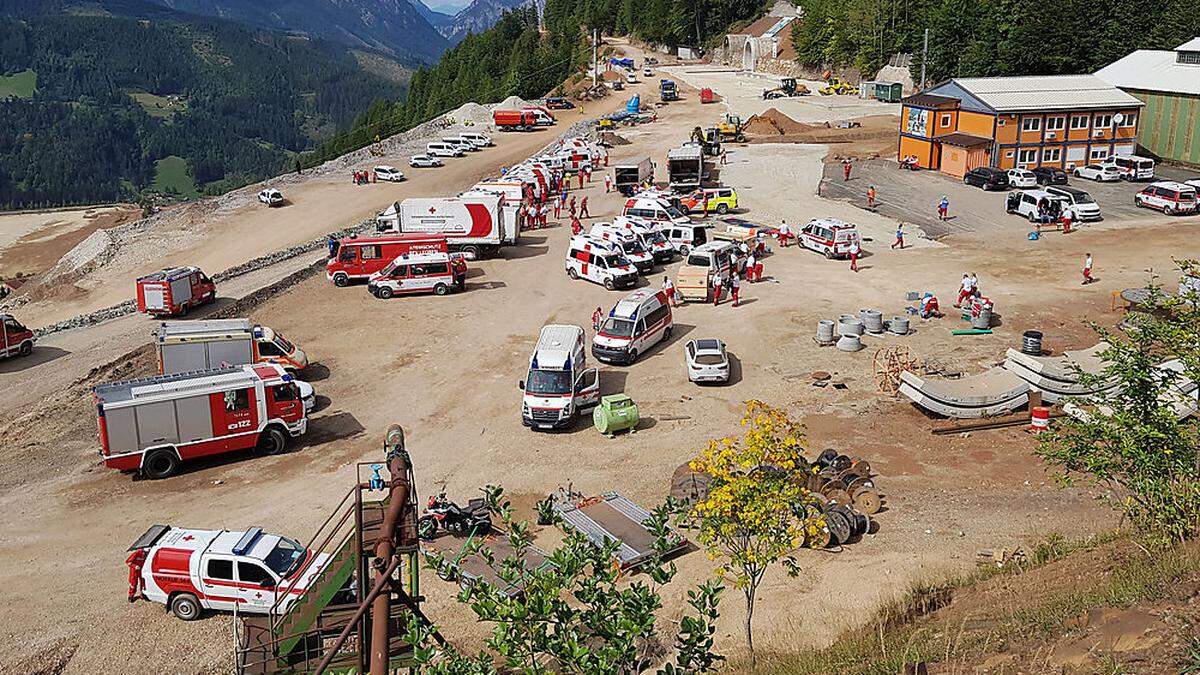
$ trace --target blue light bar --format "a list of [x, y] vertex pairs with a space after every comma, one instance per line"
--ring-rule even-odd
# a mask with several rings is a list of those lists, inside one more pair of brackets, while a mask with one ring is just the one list
[[248, 552], [255, 542], [262, 534], [262, 527], [251, 527], [232, 548], [231, 552], [235, 555], [244, 555]]

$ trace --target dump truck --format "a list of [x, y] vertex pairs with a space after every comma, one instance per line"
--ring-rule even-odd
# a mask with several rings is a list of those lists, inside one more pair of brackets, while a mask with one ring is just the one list
[[644, 182], [653, 180], [654, 174], [654, 163], [647, 157], [638, 162], [621, 164], [614, 167], [614, 181], [616, 190], [626, 196], [632, 196]]
[[660, 99], [663, 101], [673, 101], [678, 100], [677, 84], [672, 80], [668, 79], [664, 79], [660, 81]]
[[245, 318], [184, 321], [162, 321], [154, 333], [160, 374], [172, 374], [209, 369], [226, 365], [240, 365], [258, 363], [274, 363], [293, 373], [308, 367], [308, 358], [305, 352], [269, 327], [256, 324]]
[[680, 191], [689, 191], [701, 186], [703, 174], [703, 150], [700, 144], [690, 142], [669, 151], [667, 157], [668, 183], [670, 188]]
[[807, 95], [811, 93], [807, 87], [802, 84], [798, 84], [796, 78], [788, 77], [782, 80], [780, 86], [770, 89], [764, 90], [762, 96], [764, 100]]
[[493, 124], [500, 131], [524, 131], [532, 129], [536, 127], [538, 123], [537, 117], [533, 111], [527, 110], [504, 110], [498, 109], [493, 111]]

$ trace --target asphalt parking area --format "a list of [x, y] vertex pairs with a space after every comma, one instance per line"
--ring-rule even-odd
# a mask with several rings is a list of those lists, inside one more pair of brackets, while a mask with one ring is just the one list
[[[954, 234], [979, 234], [985, 236], [1003, 231], [1028, 231], [1028, 221], [1004, 211], [1007, 191], [988, 192], [964, 184], [961, 180], [937, 172], [901, 170], [893, 160], [867, 160], [854, 162], [850, 180], [844, 180], [842, 164], [835, 162], [825, 164], [819, 195], [867, 208], [867, 189], [873, 185], [877, 191], [875, 212], [886, 217], [916, 225], [930, 238], [939, 239]], [[1099, 205], [1106, 223], [1145, 218], [1149, 212], [1134, 205], [1134, 194], [1148, 184], [1124, 182], [1104, 183], [1071, 177], [1069, 185], [1086, 190]], [[1200, 177], [1200, 173], [1161, 165], [1155, 169], [1158, 180], [1182, 180]], [[949, 201], [949, 219], [941, 222], [937, 215], [936, 206], [944, 195]]]

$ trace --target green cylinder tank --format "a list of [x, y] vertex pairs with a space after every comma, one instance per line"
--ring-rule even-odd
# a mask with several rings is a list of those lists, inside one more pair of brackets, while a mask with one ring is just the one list
[[640, 419], [638, 408], [634, 401], [628, 396], [624, 394], [615, 394], [602, 397], [600, 402], [593, 412], [593, 419], [596, 429], [606, 435], [611, 436], [617, 432], [635, 429]]

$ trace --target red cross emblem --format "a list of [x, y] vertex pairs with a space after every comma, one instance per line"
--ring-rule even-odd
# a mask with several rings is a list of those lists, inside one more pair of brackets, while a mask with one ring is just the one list
[[191, 541], [195, 538], [191, 535], [189, 534], [183, 537], [182, 536], [182, 541]]
[[262, 597], [262, 596], [261, 592], [256, 592], [254, 596], [257, 599]]
[[429, 213], [432, 214], [436, 213], [436, 208], [431, 206], [429, 209]]

